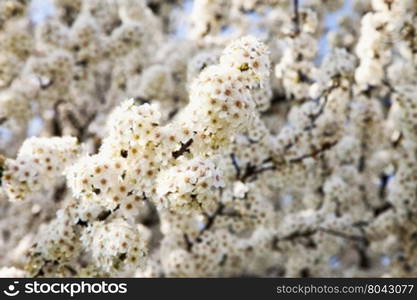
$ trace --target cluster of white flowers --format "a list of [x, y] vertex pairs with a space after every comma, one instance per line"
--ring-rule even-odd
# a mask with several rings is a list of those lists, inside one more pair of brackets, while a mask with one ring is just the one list
[[75, 196], [86, 201], [94, 201], [112, 209], [119, 205], [130, 215], [137, 205], [152, 189], [153, 180], [156, 175], [159, 158], [156, 154], [155, 149], [158, 144], [158, 133], [154, 131], [159, 122], [160, 115], [156, 108], [147, 104], [136, 106], [133, 100], [129, 100], [116, 109], [109, 118], [107, 129], [109, 136], [105, 139], [99, 153], [91, 156], [83, 157], [66, 170], [68, 183]]
[[191, 28], [189, 33], [191, 38], [199, 38], [204, 37], [210, 35], [214, 35], [218, 34], [221, 30], [223, 25], [227, 24], [228, 16], [230, 8], [229, 7], [231, 1], [219, 0], [221, 1], [200, 0], [196, 0], [193, 6], [192, 11], [190, 15], [190, 22]]
[[96, 265], [100, 266], [103, 270], [109, 273], [132, 271], [144, 265], [144, 259], [147, 253], [147, 248], [144, 237], [138, 228], [134, 228], [125, 221], [121, 219], [116, 219], [106, 224], [94, 223], [84, 231], [81, 240], [84, 245], [87, 249], [92, 249], [92, 257]]
[[158, 205], [174, 210], [188, 207], [195, 209], [201, 206], [210, 206], [210, 188], [220, 188], [223, 184], [221, 174], [208, 158], [222, 151], [231, 143], [234, 134], [250, 121], [251, 115], [254, 111], [254, 103], [249, 91], [250, 86], [261, 85], [268, 77], [269, 63], [266, 56], [266, 50], [255, 38], [247, 37], [237, 41], [226, 48], [220, 59], [220, 64], [207, 67], [192, 84], [190, 102], [173, 122], [164, 126], [160, 125], [161, 116], [156, 105], [137, 105], [133, 99], [126, 101], [109, 116], [107, 129], [108, 135], [104, 140], [98, 154], [82, 158], [67, 170], [68, 184], [73, 191], [74, 195], [88, 201], [93, 200], [113, 210], [119, 204], [128, 215], [130, 210], [135, 211], [136, 204], [143, 198], [150, 198]]

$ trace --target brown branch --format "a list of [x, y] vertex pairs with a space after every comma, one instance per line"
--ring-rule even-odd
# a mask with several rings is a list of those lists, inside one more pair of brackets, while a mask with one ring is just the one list
[[192, 250], [193, 243], [190, 241], [189, 237], [185, 232], [183, 235], [184, 240], [186, 244], [186, 248], [187, 252], [191, 252]]
[[236, 158], [236, 156], [233, 152], [231, 155], [230, 153], [231, 160], [236, 172], [236, 178], [240, 178], [241, 172], [241, 170], [238, 164]]
[[0, 185], [2, 184], [2, 180], [4, 169], [4, 165], [6, 158], [2, 155], [0, 153]]
[[219, 203], [219, 205], [214, 213], [210, 216], [206, 215], [207, 219], [207, 222], [205, 226], [201, 229], [200, 234], [200, 235], [205, 231], [209, 230], [213, 225], [216, 217], [222, 213], [225, 207], [223, 203]]
[[303, 238], [309, 237], [314, 234], [317, 233], [317, 230], [316, 230], [310, 229], [312, 230], [307, 230], [304, 232], [295, 232], [286, 236], [280, 239], [277, 239], [276, 242], [282, 241], [286, 241], [293, 240], [299, 238]]
[[290, 163], [297, 163], [302, 161], [307, 158], [313, 158], [322, 153], [334, 147], [338, 142], [339, 141], [335, 141], [331, 143], [325, 143], [321, 148], [306, 154], [302, 155], [299, 157], [292, 159], [289, 160]]
[[55, 203], [57, 203], [61, 202], [64, 196], [67, 189], [65, 183], [63, 183], [55, 188], [52, 199], [53, 199]]
[[77, 137], [80, 142], [84, 140], [85, 135], [89, 125], [93, 122], [97, 114], [96, 112], [89, 116], [86, 121], [82, 125], [80, 122], [77, 118], [72, 111], [67, 111], [67, 117], [72, 126], [78, 131]]
[[258, 168], [254, 165], [251, 165], [249, 162], [246, 166], [245, 171], [241, 178], [239, 179], [243, 182], [247, 182], [246, 181], [252, 178], [254, 178], [258, 175], [266, 171], [275, 170], [276, 168], [276, 166], [275, 165], [265, 166]]
[[321, 227], [320, 226], [319, 231], [335, 236], [343, 238], [349, 240], [353, 241], [358, 242], [366, 246], [370, 243], [369, 242], [366, 237], [362, 236], [355, 235], [351, 235], [331, 229]]
[[286, 236], [280, 238], [276, 237], [274, 239], [275, 243], [278, 243], [280, 241], [291, 241], [300, 238], [307, 238], [319, 232], [322, 232], [327, 234], [356, 242], [368, 247], [369, 243], [368, 239], [364, 236], [356, 235], [352, 235], [332, 229], [321, 227], [316, 228], [318, 229], [307, 229], [304, 231], [296, 231]]
[[225, 207], [223, 203], [219, 203], [219, 204], [215, 212], [211, 215], [204, 213], [207, 219], [207, 221], [205, 225], [200, 231], [198, 235], [193, 242], [190, 240], [188, 235], [186, 234], [183, 235], [185, 243], [186, 243], [186, 248], [188, 252], [191, 252], [194, 244], [196, 242], [201, 242], [201, 235], [206, 231], [210, 230], [214, 224], [214, 222], [217, 216], [221, 215]]
[[52, 120], [52, 135], [55, 136], [62, 136], [62, 126], [60, 122], [60, 115], [59, 106], [64, 103], [66, 103], [62, 100], [60, 100], [56, 102], [53, 107], [54, 114]]
[[193, 139], [191, 139], [184, 143], [181, 142], [181, 146], [179, 150], [172, 152], [172, 156], [176, 159], [184, 154], [184, 153], [189, 152], [190, 152], [189, 148], [193, 142]]

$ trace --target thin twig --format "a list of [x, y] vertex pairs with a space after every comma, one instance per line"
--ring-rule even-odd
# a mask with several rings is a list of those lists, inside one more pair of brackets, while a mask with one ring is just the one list
[[299, 2], [298, 0], [294, 0], [293, 3], [294, 14], [293, 19], [294, 25], [295, 35], [299, 35], [300, 31], [300, 26], [299, 9]]

